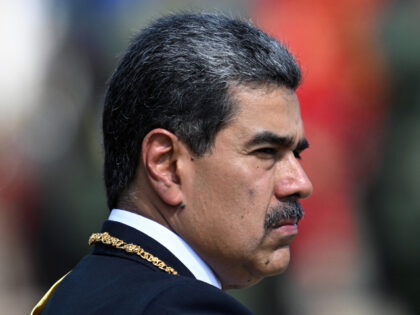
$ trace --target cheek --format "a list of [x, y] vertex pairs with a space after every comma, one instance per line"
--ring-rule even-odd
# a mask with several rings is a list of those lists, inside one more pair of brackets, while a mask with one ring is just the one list
[[274, 196], [274, 183], [272, 174], [269, 172], [259, 172], [259, 174], [255, 174], [249, 178], [244, 186], [246, 193], [246, 198], [248, 202], [261, 210], [261, 208], [267, 211], [267, 208], [271, 203]]
[[215, 164], [210, 167], [197, 168], [190, 198], [192, 198], [194, 209], [200, 209], [199, 216], [206, 217], [207, 222], [225, 229], [224, 233], [235, 234], [236, 237], [244, 238], [248, 237], [259, 237], [263, 232], [263, 225], [267, 209], [272, 201], [273, 193], [273, 186], [272, 173], [254, 161], [248, 163], [233, 163], [228, 167], [220, 167], [221, 163]]
[[267, 212], [270, 207], [275, 204], [275, 198], [273, 193], [274, 189], [270, 175], [266, 177], [256, 178], [249, 182], [253, 185], [247, 185], [242, 203], [243, 203], [243, 211], [241, 215], [241, 220], [246, 223], [243, 225], [248, 227], [245, 232], [250, 236], [248, 237], [262, 238], [265, 232], [264, 227], [264, 223]]
[[[231, 207], [241, 208], [237, 210], [240, 215], [241, 219], [248, 219], [250, 226], [261, 223], [261, 226], [268, 208], [272, 202], [274, 189], [274, 185], [272, 172], [260, 167], [256, 163], [250, 167], [244, 168], [235, 174], [234, 179], [222, 193], [226, 195], [234, 205]], [[232, 191], [231, 196], [227, 196], [228, 189]]]
[[254, 238], [261, 238], [264, 233], [264, 223], [265, 217], [272, 201], [272, 186], [267, 184], [267, 181], [262, 179], [255, 181], [255, 177], [249, 183], [241, 185], [240, 193], [236, 194], [241, 198], [237, 200], [236, 207], [240, 208], [238, 211], [240, 221], [244, 230], [245, 237]]

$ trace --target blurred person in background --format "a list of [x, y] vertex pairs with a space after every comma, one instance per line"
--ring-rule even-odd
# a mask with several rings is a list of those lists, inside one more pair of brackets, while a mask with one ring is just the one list
[[248, 310], [221, 290], [251, 286], [265, 277], [281, 273], [287, 268], [290, 258], [289, 246], [297, 234], [297, 225], [304, 213], [298, 201], [312, 194], [312, 185], [299, 163], [300, 153], [309, 146], [304, 134], [299, 105], [295, 92], [300, 82], [300, 69], [286, 48], [251, 24], [219, 15], [201, 14], [185, 14], [162, 18], [136, 36], [110, 81], [103, 116], [103, 129], [105, 156], [104, 172], [110, 215], [101, 232], [92, 235], [88, 242], [95, 246], [93, 253], [87, 256], [49, 292], [34, 313], [51, 314], [105, 312], [162, 314], [203, 313], [250, 314]]
[[250, 16], [266, 33], [283, 40], [299, 62], [304, 79], [297, 92], [302, 107], [302, 116], [312, 148], [301, 161], [316, 189], [312, 197], [302, 201], [302, 205], [310, 210], [299, 226], [299, 237], [292, 243], [293, 263], [281, 277], [270, 277], [249, 288], [227, 291], [257, 314], [391, 314], [418, 314], [419, 242], [415, 242], [419, 218], [419, 196], [416, 192], [419, 154], [416, 140], [418, 124], [419, 22], [419, 3], [415, 1], [373, 0], [316, 1], [248, 0], [165, 0], [71, 1], [20, 0], [2, 3], [2, 63], [0, 112], [0, 187], [1, 233], [0, 307], [7, 314], [26, 314], [47, 288], [77, 263], [89, 250], [86, 240], [92, 231], [98, 231], [107, 214], [101, 174], [102, 153], [99, 128], [104, 92], [103, 85], [134, 30], [142, 28], [157, 14], [182, 10], [218, 10], [227, 14]]
[[397, 300], [407, 305], [410, 314], [420, 314], [420, 295], [418, 285], [420, 281], [420, 245], [418, 241], [420, 221], [420, 197], [417, 189], [420, 185], [420, 91], [420, 3], [416, 1], [393, 1], [387, 6], [382, 18], [380, 37], [385, 55], [387, 59], [390, 74], [389, 81], [388, 97], [390, 104], [390, 112], [387, 118], [383, 155], [377, 168], [366, 197], [368, 206], [366, 211], [372, 237], [375, 243], [374, 251], [379, 262], [377, 272], [379, 280], [380, 290], [387, 298]]

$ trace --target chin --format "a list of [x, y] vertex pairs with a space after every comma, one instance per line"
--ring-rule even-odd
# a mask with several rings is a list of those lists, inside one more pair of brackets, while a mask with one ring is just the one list
[[256, 284], [262, 280], [267, 277], [274, 276], [281, 274], [287, 270], [290, 260], [290, 254], [289, 250], [284, 248], [281, 254], [277, 253], [274, 257], [270, 258], [266, 258], [265, 260], [259, 262], [252, 268], [246, 272], [247, 276], [243, 276], [239, 278], [234, 279], [230, 279], [224, 283], [222, 280], [222, 288], [223, 290], [247, 288]]
[[277, 250], [269, 257], [264, 260], [259, 265], [260, 274], [264, 278], [269, 276], [273, 276], [281, 274], [286, 271], [289, 265], [290, 261], [290, 251], [289, 246], [281, 248]]

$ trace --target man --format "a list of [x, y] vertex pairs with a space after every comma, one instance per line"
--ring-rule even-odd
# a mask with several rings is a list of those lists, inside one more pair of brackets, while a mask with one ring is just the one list
[[297, 200], [311, 195], [312, 187], [299, 162], [300, 154], [308, 145], [305, 139], [298, 101], [294, 91], [299, 84], [301, 74], [293, 58], [284, 47], [249, 23], [212, 14], [183, 14], [163, 18], [144, 30], [132, 43], [110, 81], [103, 116], [105, 159], [104, 170], [110, 216], [101, 233], [95, 234], [88, 241], [95, 246], [92, 254], [85, 257], [59, 284], [46, 305], [43, 314], [249, 314], [248, 310], [221, 290], [247, 287], [268, 276], [283, 272], [290, 261], [289, 245], [297, 234], [297, 223], [304, 214]]

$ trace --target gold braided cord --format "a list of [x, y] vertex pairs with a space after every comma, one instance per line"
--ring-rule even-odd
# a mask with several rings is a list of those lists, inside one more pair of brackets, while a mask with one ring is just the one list
[[89, 246], [96, 243], [101, 243], [106, 245], [110, 245], [118, 249], [124, 250], [126, 252], [131, 254], [135, 254], [151, 263], [155, 266], [164, 271], [170, 274], [178, 275], [177, 271], [171, 267], [167, 266], [163, 261], [158, 258], [147, 252], [141, 247], [137, 245], [131, 243], [127, 244], [127, 243], [115, 237], [110, 236], [108, 232], [102, 233], [93, 233], [90, 237], [88, 242]]

